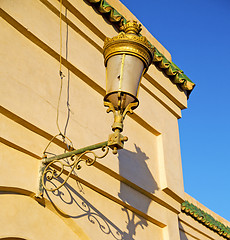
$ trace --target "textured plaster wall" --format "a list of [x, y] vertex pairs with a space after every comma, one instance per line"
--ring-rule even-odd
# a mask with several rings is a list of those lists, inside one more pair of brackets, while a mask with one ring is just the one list
[[[0, 215], [0, 224], [4, 226], [1, 237], [13, 236], [30, 239], [63, 239], [98, 239], [179, 239], [178, 215], [184, 195], [177, 120], [181, 115], [181, 109], [185, 108], [187, 103], [186, 95], [170, 82], [155, 66], [151, 66], [148, 72], [144, 77], [139, 92], [140, 105], [133, 115], [127, 116], [123, 133], [129, 137], [124, 149], [116, 155], [111, 154], [91, 167], [82, 166], [81, 171], [75, 171], [70, 180], [58, 193], [47, 192], [39, 203], [33, 198], [38, 186], [38, 171], [42, 153], [52, 136], [58, 133], [56, 125], [57, 103], [60, 88], [59, 67], [59, 2], [55, 0], [40, 0], [35, 1], [25, 0], [21, 2], [2, 0], [0, 12], [0, 64], [1, 80], [0, 96], [1, 104], [0, 139], [1, 143], [0, 160], [0, 200], [4, 210]], [[112, 37], [118, 33], [111, 25], [85, 1], [63, 1], [62, 46], [64, 80], [59, 112], [59, 124], [62, 132], [67, 125], [66, 134], [73, 142], [75, 149], [99, 142], [106, 141], [111, 131], [112, 114], [106, 114], [103, 105], [103, 97], [105, 93], [105, 71], [102, 52], [103, 42], [106, 36]], [[63, 153], [66, 147], [59, 137], [49, 150], [57, 154]], [[71, 112], [69, 119], [66, 104], [68, 95]], [[115, 1], [129, 17], [133, 17], [119, 2]], [[167, 53], [161, 45], [154, 40], [155, 44]], [[8, 223], [12, 223], [10, 228]]]

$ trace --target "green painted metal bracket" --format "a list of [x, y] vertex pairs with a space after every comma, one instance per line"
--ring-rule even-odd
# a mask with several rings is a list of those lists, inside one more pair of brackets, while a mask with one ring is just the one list
[[[70, 157], [79, 155], [82, 156], [86, 153], [90, 152], [90, 151], [94, 150], [108, 146], [108, 141], [104, 141], [106, 142], [103, 142], [92, 145], [79, 149], [64, 153], [64, 154], [57, 155], [53, 157], [47, 158], [43, 158], [41, 161], [39, 171], [38, 185], [38, 189], [36, 194], [35, 197], [38, 198], [42, 198], [44, 189], [43, 182], [44, 172], [48, 164], [53, 163], [51, 162], [56, 162], [59, 160], [61, 160]], [[80, 158], [78, 159], [77, 160], [77, 164], [74, 164], [73, 167], [79, 167], [78, 164], [81, 160]], [[97, 158], [101, 158], [94, 154], [96, 156], [95, 161], [96, 159]], [[87, 165], [91, 165], [93, 164], [89, 164]], [[70, 175], [69, 173], [68, 178]], [[79, 169], [81, 168], [76, 168]]]
[[104, 141], [106, 142], [103, 142], [92, 145], [79, 149], [64, 153], [64, 154], [57, 155], [53, 157], [47, 158], [43, 158], [42, 162], [45, 164], [47, 164], [55, 160], [59, 160], [70, 157], [74, 155], [77, 155], [83, 153], [87, 151], [95, 150], [104, 147], [102, 146], [107, 146], [108, 142], [109, 141]]

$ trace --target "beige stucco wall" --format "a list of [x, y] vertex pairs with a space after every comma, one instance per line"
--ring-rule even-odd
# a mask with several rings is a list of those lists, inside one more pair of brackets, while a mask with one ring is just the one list
[[[0, 234], [0, 238], [7, 237], [19, 237], [27, 239], [65, 239], [172, 239], [178, 240], [180, 236], [178, 221], [180, 206], [184, 199], [184, 193], [181, 163], [178, 125], [177, 121], [181, 116], [181, 110], [187, 107], [187, 96], [152, 64], [143, 78], [139, 93], [140, 106], [136, 109], [134, 114], [126, 117], [125, 121], [124, 134], [130, 138], [125, 144], [125, 148], [116, 155], [111, 154], [91, 167], [86, 167], [83, 163], [81, 171], [76, 170], [66, 185], [57, 193], [45, 192], [43, 201], [33, 198], [38, 188], [38, 172], [43, 151], [51, 138], [58, 133], [56, 122], [58, 97], [60, 88], [59, 65], [60, 37], [59, 2], [55, 0], [18, 1], [8, 0], [1, 0], [0, 19], [0, 64], [1, 80], [0, 96], [1, 104], [0, 109], [1, 119], [0, 124], [1, 140], [0, 161], [0, 200], [4, 210], [0, 215], [0, 225], [4, 227]], [[63, 132], [67, 119], [67, 109], [66, 105], [68, 84], [69, 88], [70, 117], [67, 128], [67, 135], [72, 141], [76, 149], [107, 140], [111, 132], [112, 114], [106, 114], [103, 105], [103, 97], [105, 93], [105, 71], [102, 52], [103, 42], [106, 36], [112, 37], [118, 33], [87, 1], [78, 0], [63, 1], [62, 11], [66, 18], [62, 17], [62, 54], [64, 58], [62, 69], [64, 76], [59, 113], [59, 125]], [[143, 27], [143, 33], [169, 60], [171, 57], [168, 51]], [[136, 19], [118, 0], [108, 2], [127, 18]], [[64, 152], [66, 145], [59, 137], [49, 150], [59, 154]]]

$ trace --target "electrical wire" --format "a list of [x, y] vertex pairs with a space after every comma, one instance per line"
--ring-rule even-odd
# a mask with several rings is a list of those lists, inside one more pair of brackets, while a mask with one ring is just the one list
[[[67, 69], [67, 98], [66, 104], [67, 108], [67, 115], [66, 122], [64, 130], [64, 135], [66, 135], [66, 133], [70, 117], [71, 110], [70, 107], [70, 71], [71, 70]], [[67, 21], [66, 23], [66, 54], [65, 59], [68, 60], [68, 44], [69, 40], [68, 42], [69, 32], [69, 26]], [[67, 20], [67, 14], [68, 12], [66, 7], [65, 13], [65, 17]]]
[[56, 123], [60, 136], [61, 134], [64, 138], [64, 134], [62, 134], [62, 133], [59, 126], [59, 113], [60, 103], [62, 91], [63, 85], [63, 80], [64, 76], [60, 71], [60, 78], [61, 80], [59, 94], [57, 108]]
[[[73, 144], [71, 140], [65, 135], [66, 133], [66, 129], [68, 124], [70, 111], [69, 98], [69, 83], [68, 81], [67, 94], [67, 104], [68, 112], [67, 121], [65, 126], [64, 133], [62, 133], [62, 132], [59, 125], [59, 111], [61, 98], [63, 86], [63, 80], [65, 76], [62, 71], [62, 4], [62, 0], [60, 0], [60, 10], [59, 8], [60, 13], [59, 17], [60, 21], [60, 49], [59, 64], [59, 68], [60, 84], [60, 88], [59, 92], [57, 108], [56, 121], [57, 128], [59, 132], [60, 133], [54, 136], [53, 136], [47, 145], [44, 151], [43, 152], [43, 156], [47, 157], [46, 156], [47, 150], [50, 145], [54, 140], [56, 137], [61, 136], [64, 143], [66, 143], [67, 147], [70, 151], [70, 148], [73, 148]], [[68, 41], [68, 25], [67, 28], [67, 34], [66, 41]], [[70, 144], [67, 144], [66, 142], [66, 138], [68, 140]], [[66, 15], [67, 13], [67, 8], [66, 10]], [[67, 52], [66, 54], [66, 59], [67, 57]], [[67, 47], [67, 42], [66, 45]]]
[[60, 81], [61, 79], [59, 94], [57, 108], [56, 123], [59, 133], [59, 134], [63, 136], [63, 141], [64, 139], [64, 134], [62, 134], [62, 133], [59, 126], [59, 112], [61, 96], [62, 92], [63, 82], [64, 74], [62, 72], [62, 0], [60, 0], [60, 10], [59, 8], [60, 13], [59, 16], [60, 22], [59, 27], [60, 25], [60, 51], [59, 62], [60, 64], [59, 69]]
[[60, 24], [60, 59], [59, 57], [60, 66], [59, 73], [61, 77], [62, 73], [62, 0], [60, 0], [60, 14], [59, 16], [60, 22], [59, 26]]

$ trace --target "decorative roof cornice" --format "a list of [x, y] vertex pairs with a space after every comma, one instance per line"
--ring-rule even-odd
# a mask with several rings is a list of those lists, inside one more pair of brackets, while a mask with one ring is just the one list
[[186, 201], [182, 203], [182, 207], [181, 208], [182, 212], [183, 212], [192, 217], [199, 222], [212, 230], [217, 233], [221, 236], [227, 239], [230, 239], [230, 228], [227, 226], [216, 220], [209, 214], [205, 212], [191, 203], [190, 203], [187, 201]]
[[[188, 94], [187, 93], [188, 97], [195, 86], [195, 85], [184, 73], [181, 69], [180, 69], [172, 62], [166, 59], [166, 57], [161, 53], [150, 43], [154, 48], [154, 53], [153, 64], [159, 69], [174, 83], [184, 90], [186, 90]], [[108, 21], [116, 27], [119, 31], [123, 31], [123, 26], [127, 21], [120, 13], [104, 0], [87, 0], [88, 2], [98, 10], [98, 12], [108, 19]]]

